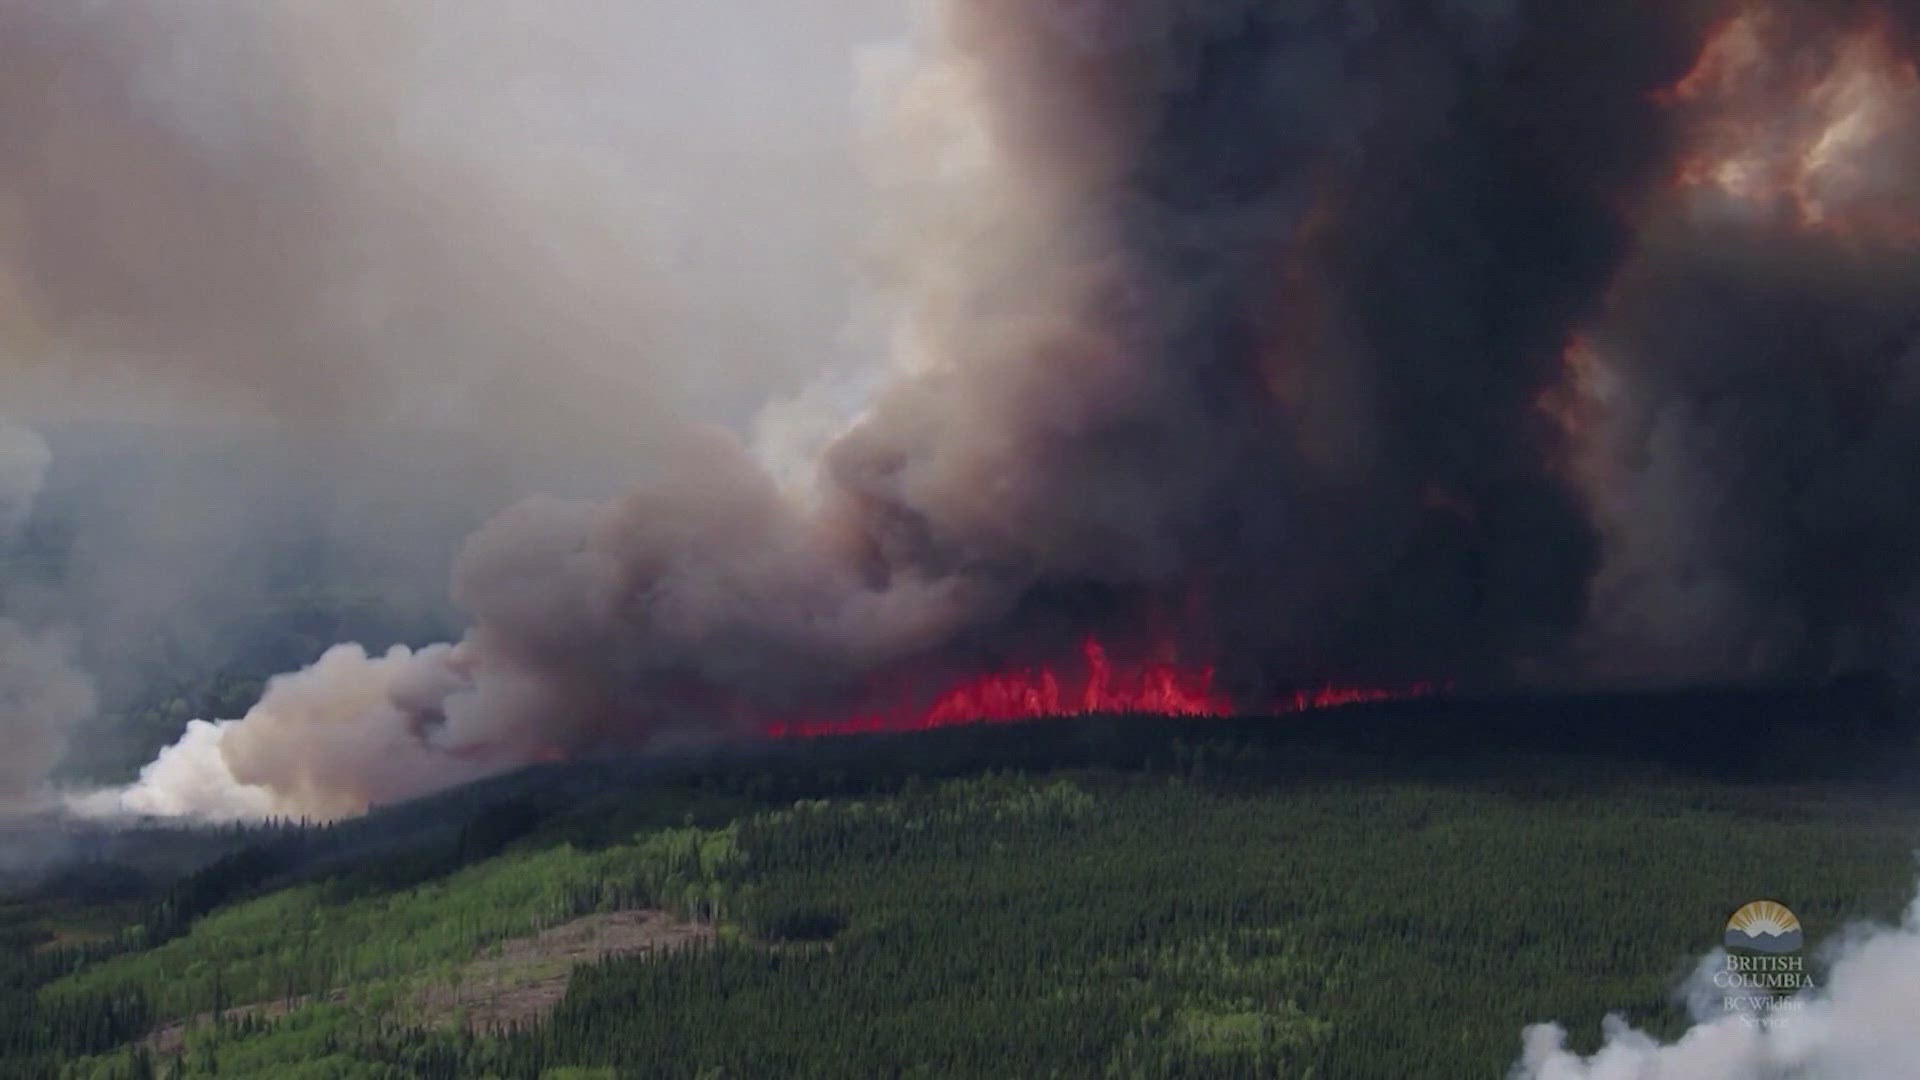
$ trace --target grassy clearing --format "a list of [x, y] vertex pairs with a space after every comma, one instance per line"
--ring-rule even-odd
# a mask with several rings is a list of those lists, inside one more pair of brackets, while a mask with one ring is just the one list
[[653, 834], [638, 842], [585, 853], [568, 845], [533, 851], [516, 851], [411, 889], [332, 903], [325, 883], [296, 887], [229, 907], [199, 921], [188, 934], [146, 951], [115, 957], [49, 985], [42, 994], [50, 999], [136, 988], [150, 995], [157, 1020], [174, 1020], [241, 1004], [319, 996], [344, 987], [370, 1003], [387, 1000], [422, 979], [447, 978], [493, 943], [536, 933], [587, 912], [643, 903], [686, 888], [731, 859], [725, 833], [711, 839], [693, 829]]

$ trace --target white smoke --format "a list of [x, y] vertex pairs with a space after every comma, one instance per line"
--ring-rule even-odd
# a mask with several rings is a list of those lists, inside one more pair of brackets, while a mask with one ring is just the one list
[[221, 738], [231, 722], [214, 723], [193, 719], [178, 742], [162, 750], [155, 760], [142, 768], [139, 780], [128, 787], [69, 796], [68, 807], [84, 817], [105, 818], [136, 816], [182, 818], [211, 823], [260, 820], [274, 816], [276, 802], [271, 791], [240, 783], [233, 775], [220, 751]]
[[[512, 730], [487, 726], [485, 708], [449, 709], [453, 721], [427, 730], [416, 726], [407, 707], [409, 696], [448, 697], [447, 685], [465, 685], [456, 650], [442, 645], [415, 652], [400, 646], [374, 658], [355, 644], [331, 648], [309, 668], [271, 680], [260, 701], [243, 719], [217, 722], [193, 721], [179, 741], [162, 751], [131, 786], [73, 797], [70, 808], [87, 816], [163, 816], [218, 822], [276, 817], [327, 820], [363, 813], [371, 807], [471, 780], [539, 757], [539, 748], [512, 742]], [[494, 696], [512, 691], [495, 687]]]
[[1529, 1026], [1522, 1035], [1523, 1053], [1509, 1080], [1890, 1080], [1920, 1076], [1920, 901], [1918, 897], [1897, 926], [1858, 928], [1829, 947], [1830, 969], [1822, 982], [1769, 1010], [1765, 1022], [1748, 1010], [1726, 1010], [1728, 991], [1715, 984], [1715, 974], [1725, 972], [1725, 953], [1715, 952], [1702, 961], [1683, 989], [1696, 1024], [1675, 1042], [1666, 1044], [1611, 1015], [1604, 1024], [1604, 1045], [1590, 1057], [1568, 1050], [1566, 1029], [1551, 1023]]

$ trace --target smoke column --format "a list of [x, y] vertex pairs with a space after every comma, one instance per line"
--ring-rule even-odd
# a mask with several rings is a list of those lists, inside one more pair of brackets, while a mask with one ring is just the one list
[[[530, 761], [750, 732], [784, 719], [860, 715], [894, 687], [927, 695], [977, 672], [1076, 655], [1092, 634], [1121, 665], [1181, 657], [1218, 672], [1208, 692], [1256, 705], [1316, 681], [1566, 684], [1599, 678], [1817, 672], [1902, 664], [1914, 623], [1916, 271], [1914, 28], [1896, 4], [1718, 0], [1349, 2], [949, 0], [935, 7], [877, 137], [869, 272], [895, 319], [878, 369], [850, 365], [765, 417], [757, 448], [726, 424], [638, 423], [633, 487], [617, 499], [537, 497], [504, 512], [465, 543], [451, 587], [472, 628], [456, 645], [372, 657], [348, 645], [274, 684], [246, 718], [193, 728], [133, 788], [93, 803], [171, 813], [340, 815]], [[190, 139], [180, 175], [272, 220], [291, 206], [326, 206], [418, 300], [420, 317], [339, 324], [289, 300], [332, 282], [338, 243], [298, 232], [260, 300], [109, 289], [109, 326], [138, 326], [193, 381], [210, 369], [273, 406], [382, 382], [393, 354], [487, 357], [503, 415], [541, 430], [547, 356], [605, 373], [712, 346], [626, 316], [690, 282], [624, 261], [621, 226], [553, 233], [547, 253], [417, 201], [390, 204], [331, 174], [235, 172]], [[371, 150], [388, 174], [467, 193], [461, 146], [363, 139], [404, 65], [374, 46], [400, 26], [292, 19], [312, 83], [327, 88], [317, 146]], [[90, 298], [106, 272], [55, 232], [21, 271], [57, 325], [62, 298]], [[294, 363], [256, 371], [250, 345], [298, 326]], [[769, 302], [755, 287], [696, 282], [705, 301], [739, 312]], [[249, 139], [280, 131], [276, 100], [254, 96]], [[112, 74], [142, 54], [120, 37], [96, 61]], [[206, 255], [252, 266], [244, 234]], [[771, 460], [770, 448], [810, 446], [818, 458]], [[472, 206], [519, 205], [497, 189]], [[438, 311], [480, 312], [441, 329]]]
[[1665, 185], [1644, 204], [1634, 252], [1609, 287], [1602, 314], [1567, 350], [1577, 396], [1578, 472], [1605, 542], [1605, 562], [1594, 581], [1590, 647], [1595, 666], [1692, 677], [1910, 667], [1916, 579], [1914, 493], [1920, 489], [1920, 122], [1920, 90], [1910, 6], [1779, 4], [1741, 6], [1710, 35], [1693, 67], [1661, 96], [1684, 136]]

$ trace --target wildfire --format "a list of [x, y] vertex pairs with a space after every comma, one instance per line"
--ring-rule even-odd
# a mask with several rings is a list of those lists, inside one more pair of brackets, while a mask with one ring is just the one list
[[1722, 26], [1708, 41], [1693, 69], [1661, 97], [1669, 107], [1679, 110], [1689, 130], [1689, 149], [1677, 166], [1675, 182], [1697, 216], [1725, 215], [1783, 221], [1800, 229], [1854, 239], [1920, 241], [1920, 196], [1910, 172], [1920, 161], [1920, 70], [1899, 51], [1885, 25], [1872, 20], [1840, 30], [1805, 26], [1765, 6], [1753, 6]]
[[953, 686], [922, 708], [903, 708], [834, 719], [774, 722], [763, 728], [769, 737], [802, 738], [878, 732], [910, 731], [973, 724], [1010, 723], [1042, 718], [1097, 714], [1146, 714], [1203, 718], [1251, 714], [1285, 714], [1430, 696], [1438, 689], [1425, 683], [1398, 689], [1328, 686], [1294, 691], [1262, 707], [1248, 707], [1217, 689], [1214, 667], [1163, 661], [1117, 667], [1100, 641], [1090, 637], [1081, 646], [1082, 665], [1069, 673], [1042, 666], [1019, 667], [976, 676]]
[[[1643, 242], [1654, 262], [1679, 245], [1698, 252], [1724, 240], [1724, 231], [1774, 237], [1784, 232], [1821, 250], [1907, 253], [1920, 239], [1920, 69], [1904, 52], [1884, 12], [1846, 18], [1818, 10], [1754, 0], [1709, 33], [1691, 69], [1656, 98], [1678, 124], [1682, 142], [1670, 168], [1670, 182], [1650, 206]], [[1608, 437], [1608, 415], [1629, 393], [1604, 345], [1604, 324], [1577, 332], [1566, 344], [1559, 378], [1536, 397], [1535, 406], [1550, 426], [1552, 465], [1597, 500], [1610, 499], [1619, 458], [1596, 444]]]

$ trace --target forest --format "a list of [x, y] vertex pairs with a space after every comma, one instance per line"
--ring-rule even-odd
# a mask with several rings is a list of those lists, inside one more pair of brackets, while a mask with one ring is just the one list
[[[1200, 721], [1118, 716], [782, 744], [533, 769], [338, 825], [150, 831], [140, 844], [101, 842], [0, 908], [5, 943], [0, 1074], [24, 1077], [572, 1078], [801, 1076], [1448, 1077], [1503, 1075], [1526, 1023], [1558, 1017], [1590, 1048], [1609, 1010], [1670, 1036], [1685, 1026], [1671, 988], [1739, 905], [1762, 895], [1788, 900], [1817, 941], [1860, 919], [1887, 919], [1910, 897], [1920, 806], [1905, 781], [1913, 738], [1882, 686], [1850, 683], [1793, 688], [1373, 706], [1285, 720]], [[598, 913], [657, 911], [689, 928], [684, 945], [582, 960], [549, 1012], [490, 1024], [461, 984], [517, 943]], [[172, 844], [180, 875], [130, 858]]]

